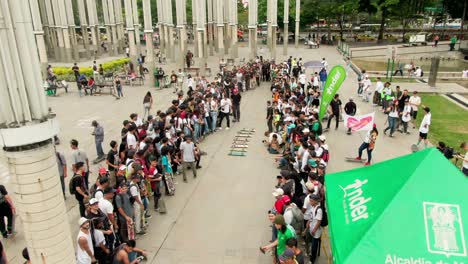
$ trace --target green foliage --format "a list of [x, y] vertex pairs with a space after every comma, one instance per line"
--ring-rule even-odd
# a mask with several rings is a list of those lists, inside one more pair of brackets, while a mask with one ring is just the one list
[[[131, 60], [128, 58], [123, 58], [119, 59], [103, 63], [103, 68], [105, 72], [113, 72], [118, 71], [123, 68], [124, 64], [129, 62]], [[63, 79], [69, 81], [74, 81], [75, 77], [73, 71], [71, 67], [53, 67], [54, 72], [59, 80]], [[80, 73], [84, 74], [89, 77], [93, 75], [93, 72], [92, 67], [80, 67]]]

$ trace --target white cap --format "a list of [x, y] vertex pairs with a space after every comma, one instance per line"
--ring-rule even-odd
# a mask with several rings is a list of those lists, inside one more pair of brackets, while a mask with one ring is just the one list
[[119, 168], [119, 170], [125, 170], [128, 168], [124, 165], [121, 165]]
[[284, 195], [284, 190], [280, 188], [278, 188], [272, 193], [274, 197], [281, 196], [279, 195]]
[[93, 198], [89, 200], [89, 205], [93, 205], [99, 202], [96, 198]]
[[306, 128], [301, 131], [304, 133], [308, 133], [311, 131], [307, 128]]
[[84, 217], [81, 217], [78, 222], [79, 222], [79, 225], [80, 227], [85, 223], [89, 221], [90, 220]]
[[326, 139], [325, 135], [321, 135], [318, 137], [320, 141], [325, 141]]

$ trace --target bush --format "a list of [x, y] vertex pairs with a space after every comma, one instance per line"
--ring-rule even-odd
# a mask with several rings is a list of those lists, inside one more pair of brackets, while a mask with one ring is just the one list
[[[119, 59], [103, 63], [103, 66], [104, 72], [118, 72], [123, 70], [124, 64], [129, 62], [131, 60], [128, 58], [122, 58], [120, 59]], [[72, 67], [53, 67], [54, 72], [59, 80], [74, 81], [75, 81], [74, 72], [73, 74]], [[80, 74], [84, 74], [88, 77], [93, 76], [93, 72], [92, 67], [80, 67]]]

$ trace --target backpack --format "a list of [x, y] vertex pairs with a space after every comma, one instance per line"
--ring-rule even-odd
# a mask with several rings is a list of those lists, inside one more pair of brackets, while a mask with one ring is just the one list
[[330, 156], [329, 151], [326, 149], [322, 147], [323, 150], [321, 158], [326, 162], [328, 163]]
[[328, 225], [328, 220], [327, 211], [325, 209], [324, 204], [323, 206], [324, 201], [320, 203], [320, 207], [317, 207], [316, 211], [315, 209], [315, 213], [316, 215], [319, 208], [322, 210], [322, 218], [320, 226], [323, 227], [329, 226]]
[[132, 195], [130, 191], [131, 187], [135, 186], [138, 190], [139, 188], [140, 187], [136, 184], [132, 183], [129, 185], [129, 189], [127, 193], [128, 193], [130, 202], [133, 205], [135, 203], [135, 199]]
[[302, 211], [298, 207], [297, 205], [293, 203], [291, 211], [292, 209], [293, 218], [291, 224], [297, 233], [301, 233], [303, 228], [303, 223], [304, 219]]
[[70, 194], [74, 195], [75, 193], [76, 195], [76, 189], [73, 184], [74, 180], [75, 179], [79, 177], [83, 177], [79, 174], [76, 174], [76, 172], [70, 180], [69, 183], [69, 190]]

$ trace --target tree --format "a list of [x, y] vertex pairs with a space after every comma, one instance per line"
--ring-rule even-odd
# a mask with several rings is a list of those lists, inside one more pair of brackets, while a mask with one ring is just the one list
[[[383, 34], [385, 30], [385, 24], [388, 18], [392, 13], [392, 12], [396, 11], [399, 7], [400, 0], [361, 0], [359, 2], [359, 11], [363, 12], [367, 12], [370, 14], [380, 12], [380, 25], [377, 42], [381, 42], [383, 39]], [[408, 1], [406, 0], [401, 0], [402, 1]]]

